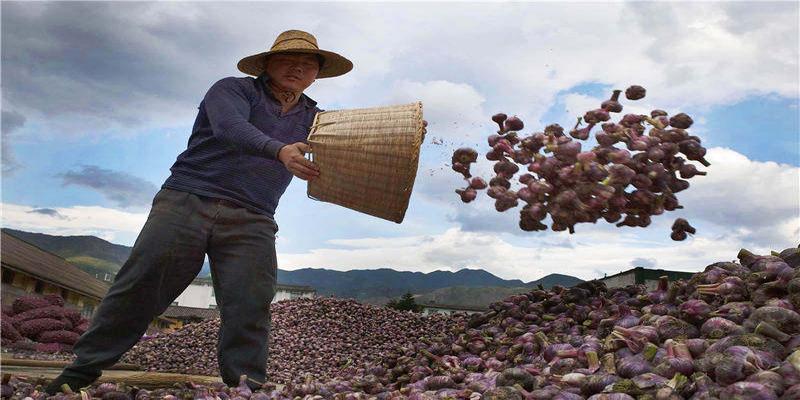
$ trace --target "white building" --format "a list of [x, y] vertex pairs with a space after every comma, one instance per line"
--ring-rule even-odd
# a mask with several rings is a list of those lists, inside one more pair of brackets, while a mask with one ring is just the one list
[[[217, 304], [211, 280], [198, 278], [191, 284], [176, 299], [172, 304], [179, 306], [201, 308], [216, 308]], [[315, 297], [316, 293], [315, 289], [309, 286], [304, 286], [277, 284], [275, 297], [272, 302], [274, 303], [278, 301], [299, 298], [311, 298]]]
[[436, 313], [450, 315], [454, 313], [464, 313], [469, 315], [488, 311], [488, 307], [476, 307], [452, 305], [429, 303], [420, 305], [423, 307], [422, 314], [426, 316]]
[[690, 280], [695, 273], [679, 271], [672, 271], [660, 269], [652, 269], [640, 267], [636, 267], [616, 274], [599, 279], [608, 288], [624, 287], [629, 285], [644, 284], [648, 290], [656, 290], [660, 277], [666, 276], [670, 282], [681, 279], [686, 280]]
[[275, 297], [273, 299], [272, 303], [284, 300], [288, 300], [300, 298], [314, 298], [316, 295], [316, 291], [313, 287], [307, 286], [295, 285], [277, 284]]

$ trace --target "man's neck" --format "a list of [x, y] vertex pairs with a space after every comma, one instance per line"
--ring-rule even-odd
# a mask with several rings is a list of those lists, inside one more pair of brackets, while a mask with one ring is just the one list
[[299, 102], [302, 92], [294, 92], [285, 88], [279, 86], [270, 80], [267, 81], [267, 86], [273, 95], [278, 101], [281, 104], [283, 112], [287, 112], [292, 108]]

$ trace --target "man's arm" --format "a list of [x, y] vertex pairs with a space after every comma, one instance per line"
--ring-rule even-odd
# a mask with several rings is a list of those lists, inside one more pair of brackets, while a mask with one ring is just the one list
[[278, 151], [287, 144], [271, 137], [260, 130], [249, 122], [250, 102], [243, 88], [235, 78], [224, 78], [213, 85], [207, 93], [204, 99], [205, 109], [214, 135], [221, 140], [231, 144], [248, 154], [266, 157], [272, 159], [278, 159]]

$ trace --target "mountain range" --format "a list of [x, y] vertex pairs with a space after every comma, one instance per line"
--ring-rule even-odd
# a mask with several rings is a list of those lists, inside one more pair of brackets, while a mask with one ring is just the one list
[[[517, 279], [511, 280], [502, 279], [484, 270], [476, 269], [464, 269], [454, 272], [449, 271], [419, 272], [399, 271], [389, 268], [341, 271], [315, 268], [304, 268], [295, 270], [278, 270], [278, 282], [282, 284], [313, 286], [319, 295], [353, 298], [373, 304], [383, 304], [391, 298], [398, 297], [407, 292], [416, 293], [419, 302], [479, 307], [501, 299], [511, 294], [520, 293], [540, 284], [548, 289], [554, 285], [571, 286], [582, 281], [577, 278], [560, 274], [550, 274], [538, 280], [527, 283]], [[5, 232], [58, 255], [82, 269], [102, 279], [105, 274], [114, 275], [130, 255], [131, 247], [111, 243], [94, 236], [57, 236], [3, 228]], [[206, 263], [198, 278], [208, 277], [210, 267]]]

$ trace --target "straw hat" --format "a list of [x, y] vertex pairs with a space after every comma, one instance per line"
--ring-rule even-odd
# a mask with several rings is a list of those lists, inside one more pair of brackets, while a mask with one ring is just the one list
[[277, 37], [269, 51], [249, 56], [240, 60], [237, 65], [238, 69], [243, 72], [250, 75], [257, 76], [264, 72], [266, 65], [266, 57], [273, 54], [290, 52], [295, 53], [301, 53], [318, 54], [324, 58], [324, 62], [318, 74], [317, 78], [323, 78], [339, 76], [349, 72], [353, 67], [352, 62], [344, 57], [336, 53], [319, 49], [316, 38], [309, 33], [298, 30], [290, 30], [282, 33]]

